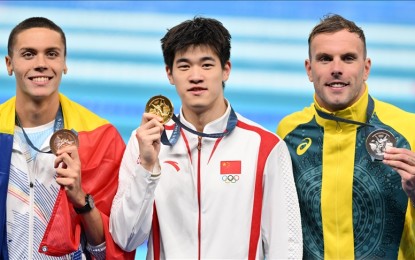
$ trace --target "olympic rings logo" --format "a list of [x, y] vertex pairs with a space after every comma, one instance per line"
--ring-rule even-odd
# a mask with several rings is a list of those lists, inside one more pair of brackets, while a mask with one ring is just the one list
[[224, 175], [223, 174], [222, 179], [225, 183], [236, 183], [239, 179], [239, 175]]

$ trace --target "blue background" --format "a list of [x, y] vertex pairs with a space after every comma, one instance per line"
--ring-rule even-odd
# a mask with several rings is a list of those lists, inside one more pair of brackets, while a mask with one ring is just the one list
[[[70, 71], [62, 79], [61, 92], [112, 122], [119, 130], [125, 141], [140, 122], [145, 104], [150, 97], [159, 94], [167, 95], [175, 106], [176, 114], [180, 106], [180, 101], [173, 86], [169, 84], [165, 73], [160, 44], [160, 40], [169, 28], [196, 15], [220, 19], [232, 35], [232, 72], [225, 89], [225, 94], [236, 111], [274, 131], [282, 117], [309, 105], [313, 100], [313, 86], [308, 80], [304, 68], [304, 61], [307, 57], [307, 37], [313, 26], [327, 13], [338, 13], [355, 22], [365, 30], [369, 56], [372, 60], [372, 68], [368, 83], [372, 96], [392, 103], [408, 111], [415, 112], [415, 2], [407, 1], [55, 1], [0, 1], [0, 56], [6, 56], [7, 41], [10, 30], [22, 20], [32, 16], [42, 16], [52, 19], [66, 32], [68, 52], [67, 63]], [[15, 77], [8, 77], [5, 65], [0, 72], [0, 102], [3, 102], [15, 94]], [[137, 252], [137, 259], [145, 258], [145, 244]]]

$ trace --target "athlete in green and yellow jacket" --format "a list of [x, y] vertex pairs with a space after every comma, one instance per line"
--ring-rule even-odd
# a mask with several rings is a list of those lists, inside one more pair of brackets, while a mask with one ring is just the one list
[[[287, 143], [292, 158], [294, 175], [301, 211], [305, 259], [415, 259], [415, 209], [413, 205], [415, 201], [415, 148], [415, 114], [406, 112], [394, 106], [372, 98], [368, 93], [368, 87], [365, 82], [370, 72], [371, 61], [367, 58], [363, 31], [353, 23], [337, 15], [328, 17], [313, 29], [309, 39], [310, 57], [305, 64], [309, 79], [315, 86], [314, 103], [309, 107], [285, 117], [280, 123], [277, 132]], [[385, 148], [392, 145], [396, 148]]]

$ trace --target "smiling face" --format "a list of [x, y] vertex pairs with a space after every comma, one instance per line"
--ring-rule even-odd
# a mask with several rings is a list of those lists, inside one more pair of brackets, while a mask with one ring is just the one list
[[167, 75], [171, 84], [175, 85], [177, 92], [181, 99], [183, 112], [186, 115], [198, 115], [203, 113], [209, 116], [207, 120], [213, 120], [223, 115], [226, 109], [222, 83], [228, 79], [231, 68], [231, 64], [228, 60], [222, 69], [219, 57], [213, 52], [211, 48], [203, 46], [192, 46], [181, 52], [176, 53], [172, 68], [166, 67]]
[[319, 105], [332, 112], [344, 109], [354, 104], [363, 94], [365, 90], [365, 82], [369, 75], [371, 64], [370, 59], [364, 57], [364, 43], [356, 33], [352, 33], [347, 30], [342, 30], [334, 33], [320, 33], [313, 38], [310, 45], [310, 59], [305, 61], [305, 67], [310, 81], [314, 83], [316, 101]]
[[15, 74], [16, 82], [16, 97], [27, 101], [32, 100], [36, 101], [47, 100], [58, 97], [58, 88], [60, 84], [63, 72], [67, 72], [65, 53], [65, 47], [60, 34], [53, 30], [45, 28], [32, 28], [22, 31], [17, 35], [11, 56], [6, 56], [6, 64], [9, 75]]

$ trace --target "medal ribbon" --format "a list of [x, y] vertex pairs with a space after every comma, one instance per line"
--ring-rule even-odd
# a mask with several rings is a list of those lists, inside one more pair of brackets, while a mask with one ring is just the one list
[[[62, 109], [60, 105], [59, 108], [55, 117], [54, 128], [54, 132], [55, 132], [63, 128], [63, 118]], [[36, 147], [33, 144], [30, 140], [23, 127], [21, 126], [19, 118], [16, 111], [16, 122], [18, 126], [22, 129], [24, 137], [25, 137], [26, 141], [31, 147], [32, 148], [38, 152], [43, 153], [52, 153], [52, 151], [50, 150], [46, 152], [44, 152], [40, 150]]]
[[[368, 104], [366, 114], [367, 116], [366, 123], [364, 123], [356, 121], [338, 117], [332, 114], [327, 113], [320, 110], [319, 110], [315, 107], [317, 114], [324, 119], [333, 120], [337, 122], [341, 122], [359, 125], [361, 126], [365, 126], [365, 130], [364, 128], [366, 138], [370, 135], [369, 130], [369, 128], [374, 128], [373, 132], [374, 131], [379, 130], [385, 130], [374, 125], [372, 125], [368, 123], [371, 117], [374, 110], [374, 102], [370, 95], [368, 97]], [[379, 160], [373, 156], [373, 154], [368, 151], [369, 154], [372, 160], [372, 161]]]
[[229, 114], [229, 116], [226, 129], [224, 132], [220, 133], [212, 133], [210, 134], [196, 131], [188, 127], [181, 122], [180, 119], [173, 114], [172, 119], [172, 120], [176, 123], [172, 134], [170, 138], [171, 139], [167, 138], [166, 132], [167, 131], [163, 130], [161, 138], [161, 142], [165, 145], [169, 146], [173, 146], [177, 141], [179, 136], [180, 136], [180, 129], [182, 128], [194, 134], [202, 137], [215, 138], [220, 138], [225, 136], [229, 134], [233, 131], [236, 126], [237, 122], [237, 118], [236, 114], [232, 108], [231, 106], [230, 116]]
[[375, 126], [368, 123], [370, 118], [371, 117], [374, 110], [374, 102], [370, 95], [368, 97], [368, 104], [366, 114], [367, 116], [366, 123], [356, 121], [343, 118], [335, 116], [335, 115], [327, 113], [317, 109], [317, 107], [315, 107], [315, 109], [318, 115], [323, 118], [328, 120], [332, 120], [337, 122], [341, 122], [353, 124], [362, 126], [375, 127]]

